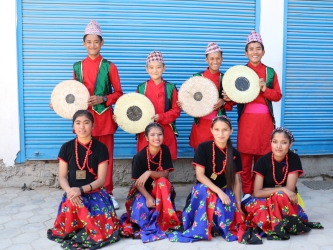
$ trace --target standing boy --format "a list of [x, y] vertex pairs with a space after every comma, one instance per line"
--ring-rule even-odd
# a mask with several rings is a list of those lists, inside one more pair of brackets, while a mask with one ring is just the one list
[[[282, 97], [281, 91], [276, 73], [273, 68], [268, 67], [261, 62], [261, 60], [265, 53], [263, 42], [260, 34], [253, 31], [248, 37], [245, 49], [245, 54], [249, 61], [246, 66], [247, 66], [256, 72], [259, 77], [260, 92], [257, 98], [251, 102], [246, 104], [237, 104], [238, 114], [238, 127], [237, 148], [241, 155], [243, 170], [241, 174], [242, 184], [242, 190], [244, 195], [243, 200], [247, 199], [252, 193], [253, 188], [252, 167], [260, 157], [266, 154], [271, 150], [270, 141], [271, 134], [275, 126], [275, 121], [273, 111], [272, 101], [278, 102]], [[225, 100], [230, 100], [225, 94]]]
[[[146, 62], [146, 70], [150, 77], [149, 80], [138, 85], [137, 92], [146, 96], [153, 104], [156, 114], [151, 118], [162, 126], [164, 131], [164, 144], [169, 147], [172, 160], [177, 160], [177, 149], [178, 151], [176, 136], [178, 133], [175, 125], [175, 121], [180, 115], [180, 109], [176, 103], [178, 100], [178, 93], [175, 85], [163, 79], [162, 75], [166, 69], [162, 53], [158, 51], [153, 51], [148, 56]], [[148, 143], [143, 131], [142, 133], [138, 134], [137, 147], [137, 152], [140, 152], [143, 148], [148, 146]]]
[[[87, 88], [90, 94], [90, 97], [88, 101], [88, 109], [93, 115], [95, 121], [92, 133], [93, 137], [106, 145], [109, 153], [109, 158], [107, 176], [104, 186], [108, 192], [112, 194], [113, 188], [113, 183], [112, 179], [113, 171], [113, 160], [114, 136], [117, 126], [112, 118], [112, 110], [111, 106], [116, 103], [119, 97], [123, 94], [117, 67], [112, 63], [103, 58], [100, 53], [101, 48], [104, 44], [100, 26], [97, 21], [93, 20], [86, 26], [83, 40], [83, 44], [87, 51], [88, 55], [84, 60], [74, 63], [74, 79], [75, 79], [83, 83]], [[113, 204], [115, 209], [119, 209], [119, 205], [112, 195]]]
[[[205, 71], [194, 74], [194, 76], [203, 76], [211, 80], [215, 84], [217, 89], [219, 93], [219, 97], [218, 102], [214, 105], [212, 113], [206, 116], [199, 118], [195, 118], [192, 127], [189, 144], [195, 151], [200, 143], [214, 139], [211, 132], [211, 127], [212, 121], [216, 116], [221, 115], [226, 115], [225, 110], [232, 110], [232, 104], [223, 100], [222, 91], [222, 85], [223, 73], [221, 73], [219, 69], [221, 65], [223, 60], [222, 51], [218, 44], [212, 42], [208, 44], [205, 55], [208, 66]], [[178, 104], [181, 106], [181, 103]]]

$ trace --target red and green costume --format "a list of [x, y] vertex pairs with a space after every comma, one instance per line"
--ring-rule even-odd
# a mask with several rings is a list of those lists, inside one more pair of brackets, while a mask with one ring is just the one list
[[[141, 84], [137, 88], [137, 92], [146, 96], [152, 103], [155, 109], [155, 113], [159, 115], [158, 123], [163, 126], [164, 132], [164, 139], [163, 144], [168, 146], [171, 154], [172, 160], [177, 160], [177, 144], [176, 135], [178, 135], [175, 124], [175, 120], [180, 116], [180, 109], [176, 103], [178, 100], [178, 93], [175, 85], [171, 83], [167, 82], [162, 79], [162, 82], [156, 85], [153, 80], [150, 80]], [[148, 143], [144, 135], [144, 131], [138, 135], [137, 142], [137, 152], [139, 152], [148, 145]]]
[[[267, 87], [264, 93], [261, 91], [256, 99], [246, 105], [238, 104], [238, 125], [237, 148], [241, 154], [243, 170], [241, 174], [242, 184], [242, 189], [243, 193], [251, 194], [253, 189], [252, 168], [252, 161], [255, 164], [259, 157], [271, 151], [270, 140], [271, 134], [275, 126], [275, 122], [273, 114], [272, 101], [278, 102], [282, 97], [282, 95], [277, 76], [273, 69], [268, 67], [261, 63], [254, 67], [250, 62], [246, 65], [256, 72], [259, 78], [263, 78]], [[247, 111], [247, 106], [252, 104], [252, 107], [257, 107], [254, 105], [264, 105], [261, 107], [266, 107], [266, 113], [261, 113], [251, 110]]]
[[81, 61], [75, 63], [73, 67], [74, 69], [74, 79], [75, 79], [83, 83], [87, 88], [91, 96], [95, 95], [98, 96], [106, 96], [109, 100], [104, 104], [94, 105], [93, 107], [89, 106], [88, 109], [92, 114], [94, 118], [94, 127], [92, 131], [92, 136], [106, 145], [108, 149], [109, 155], [108, 170], [105, 183], [104, 185], [108, 192], [112, 193], [113, 187], [112, 177], [113, 169], [113, 158], [114, 138], [114, 134], [116, 131], [117, 126], [112, 117], [113, 114], [111, 106], [116, 103], [119, 97], [123, 94], [122, 89], [120, 84], [120, 80], [117, 68], [114, 64], [104, 59], [103, 59], [101, 55], [94, 59], [88, 57]]

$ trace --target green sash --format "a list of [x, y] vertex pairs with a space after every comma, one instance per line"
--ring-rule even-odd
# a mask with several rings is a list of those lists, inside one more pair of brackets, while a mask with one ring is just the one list
[[[273, 68], [269, 67], [266, 66], [266, 87], [272, 89], [273, 89], [274, 73], [275, 73]], [[273, 106], [271, 101], [265, 98], [266, 103], [269, 109], [270, 113], [271, 114], [274, 126], [275, 128], [275, 120], [273, 112]], [[240, 117], [244, 111], [245, 105], [246, 104], [237, 104], [238, 118], [239, 121]]]
[[[94, 91], [94, 95], [97, 96], [105, 96], [111, 93], [112, 93], [112, 88], [109, 79], [109, 74], [111, 62], [107, 61], [106, 59], [102, 59], [100, 63], [98, 74], [96, 78]], [[82, 61], [77, 61], [73, 66], [76, 78], [79, 82], [83, 83], [83, 78]], [[96, 113], [100, 115], [106, 111], [111, 106], [106, 106], [104, 102], [100, 104], [94, 105], [92, 108]]]
[[[169, 82], [165, 81], [165, 94], [166, 92], [165, 101], [165, 110], [163, 111], [167, 112], [172, 106], [172, 97], [173, 91], [176, 87], [174, 84]], [[145, 95], [146, 92], [147, 82], [142, 82], [144, 83], [139, 84], [137, 88], [138, 93]], [[171, 123], [170, 124], [170, 125], [175, 135], [178, 136], [178, 132], [176, 126], [175, 121]]]
[[[220, 86], [218, 91], [219, 93], [219, 98], [223, 99], [222, 92], [223, 88], [222, 86], [222, 82], [224, 74], [222, 73], [220, 73], [220, 80], [219, 84]], [[226, 115], [226, 113], [224, 109], [222, 108], [221, 107], [218, 111], [217, 116], [224, 115]], [[201, 118], [194, 118], [194, 122], [197, 126], [199, 123], [199, 119]], [[203, 76], [203, 73], [205, 72], [200, 72], [193, 75], [194, 76]]]

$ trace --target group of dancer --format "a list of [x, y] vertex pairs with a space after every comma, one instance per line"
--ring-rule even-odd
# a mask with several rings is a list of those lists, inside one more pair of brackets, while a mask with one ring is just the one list
[[[137, 152], [132, 161], [132, 184], [125, 203], [126, 211], [118, 220], [115, 210], [120, 207], [112, 195], [113, 138], [117, 125], [111, 107], [123, 93], [121, 87], [117, 68], [114, 64], [102, 58], [100, 51], [104, 43], [99, 24], [92, 20], [85, 29], [83, 43], [88, 53], [87, 58], [74, 64], [74, 78], [84, 84], [88, 89], [91, 96], [88, 102], [89, 110], [78, 110], [73, 117], [73, 126], [76, 138], [64, 144], [59, 151], [59, 181], [64, 193], [53, 228], [48, 230], [47, 235], [49, 239], [59, 242], [64, 249], [97, 249], [117, 241], [122, 237], [140, 238], [145, 243], [167, 238], [173, 242], [191, 242], [201, 240], [209, 240], [218, 234], [228, 241], [237, 241], [246, 244], [261, 244], [263, 235], [270, 239], [289, 239], [289, 234], [300, 234], [309, 231], [313, 228], [322, 228], [321, 223], [310, 223], [301, 206], [300, 198], [296, 187], [297, 179], [303, 172], [299, 156], [290, 150], [294, 139], [292, 133], [284, 128], [276, 128], [273, 114], [272, 101], [279, 101], [282, 96], [276, 73], [271, 69], [260, 62], [265, 52], [260, 34], [253, 32], [248, 36], [244, 53], [250, 61], [246, 64], [257, 73], [260, 79], [260, 93], [253, 102], [243, 105], [234, 103], [222, 89], [223, 74], [219, 69], [223, 60], [221, 48], [215, 43], [209, 43], [206, 50], [207, 69], [194, 75], [203, 75], [214, 82], [219, 91], [219, 98], [212, 113], [204, 117], [194, 119], [189, 142], [195, 151], [193, 161], [197, 182], [188, 196], [183, 212], [176, 210], [175, 201], [176, 193], [168, 178], [169, 172], [173, 172], [173, 161], [177, 159], [177, 148], [175, 120], [179, 117], [182, 103], [178, 101], [176, 87], [162, 78], [165, 66], [162, 54], [155, 50], [147, 56], [146, 69], [150, 77], [148, 81], [138, 85], [137, 92], [147, 96], [153, 103], [156, 113], [152, 118], [154, 122], [148, 125], [143, 133], [138, 135]], [[230, 137], [233, 131], [232, 124], [225, 111], [233, 110], [233, 105], [237, 105], [239, 115], [237, 149], [233, 147]]]

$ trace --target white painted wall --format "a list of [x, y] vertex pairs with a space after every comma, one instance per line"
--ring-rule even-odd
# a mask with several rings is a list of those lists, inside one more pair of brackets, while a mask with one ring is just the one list
[[19, 121], [18, 98], [17, 60], [16, 31], [16, 1], [2, 1], [0, 9], [0, 27], [1, 33], [0, 46], [1, 50], [0, 69], [0, 146], [0, 160], [2, 159], [6, 166], [12, 166], [20, 149], [19, 132]]
[[[284, 0], [261, 0], [260, 23], [260, 33], [262, 37], [265, 48], [265, 55], [262, 60], [264, 64], [273, 68], [274, 68], [278, 76], [279, 82], [282, 91], [283, 82], [282, 84], [283, 77], [282, 73], [283, 67], [283, 44], [284, 36], [283, 32], [284, 24]], [[273, 102], [274, 113], [276, 120], [276, 125], [277, 127], [281, 125], [281, 101], [279, 102]]]
[[[18, 91], [17, 66], [16, 26], [16, 1], [2, 1], [0, 11], [0, 26], [2, 35], [0, 41], [1, 54], [0, 67], [0, 156], [0, 160], [2, 159], [6, 166], [12, 166], [20, 149], [19, 126]], [[261, 0], [260, 23], [260, 32], [264, 42], [266, 53], [263, 59], [263, 63], [274, 68], [278, 75], [281, 88], [282, 86], [283, 40], [284, 3], [284, 0]], [[278, 127], [281, 123], [281, 103], [274, 103], [274, 111]]]

